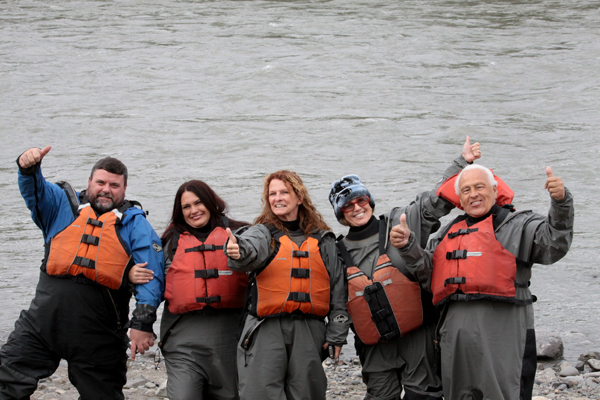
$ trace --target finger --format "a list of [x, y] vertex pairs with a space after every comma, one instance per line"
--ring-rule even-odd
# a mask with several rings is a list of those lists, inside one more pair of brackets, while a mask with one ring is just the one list
[[148, 262], [146, 262], [142, 263], [136, 264], [137, 267], [142, 268], [146, 268], [148, 264]]
[[229, 237], [230, 242], [234, 244], [237, 244], [237, 239], [233, 233], [232, 232], [230, 228], [226, 228], [227, 233]]
[[329, 345], [329, 344], [328, 342], [324, 343], [323, 348], [323, 349], [327, 349]]
[[464, 146], [466, 147], [466, 146], [470, 147], [471, 146], [470, 143], [470, 138], [467, 134], [466, 139]]
[[409, 228], [406, 222], [406, 215], [404, 214], [402, 214], [400, 218], [400, 222], [401, 228], [405, 231], [409, 231]]
[[550, 166], [547, 166], [546, 169], [546, 173], [548, 178], [550, 178], [554, 177], [552, 170]]
[[130, 347], [131, 352], [131, 356], [132, 360], [135, 360], [136, 348], [136, 346], [134, 342], [131, 343], [131, 349]]
[[335, 346], [335, 357], [333, 358], [337, 359], [339, 358], [341, 351], [342, 348], [337, 346]]
[[45, 149], [40, 150], [40, 161], [46, 156], [51, 149], [51, 146], [49, 145], [44, 148]]

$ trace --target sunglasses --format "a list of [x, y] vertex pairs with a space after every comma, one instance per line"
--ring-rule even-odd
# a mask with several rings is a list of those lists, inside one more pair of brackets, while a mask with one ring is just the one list
[[361, 207], [363, 207], [369, 203], [369, 197], [367, 196], [361, 196], [348, 202], [344, 204], [341, 208], [341, 209], [343, 213], [348, 213], [355, 209], [355, 204], [357, 204]]

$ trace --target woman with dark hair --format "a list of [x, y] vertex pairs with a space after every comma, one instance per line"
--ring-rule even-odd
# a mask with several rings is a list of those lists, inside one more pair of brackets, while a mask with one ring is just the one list
[[263, 209], [254, 226], [234, 235], [230, 229], [226, 250], [231, 270], [250, 273], [249, 293], [246, 318], [238, 349], [238, 369], [241, 399], [254, 400], [306, 399], [324, 400], [327, 384], [321, 357], [324, 350], [337, 357], [346, 337], [349, 321], [345, 306], [346, 293], [342, 271], [335, 245], [335, 237], [314, 206], [301, 179], [296, 173], [283, 170], [271, 174], [264, 180]]
[[[165, 307], [162, 315], [159, 346], [164, 354], [168, 377], [167, 392], [170, 400], [179, 399], [238, 399], [236, 372], [236, 337], [244, 302], [244, 295], [248, 281], [248, 274], [230, 271], [222, 249], [227, 237], [226, 229], [235, 229], [248, 224], [226, 218], [227, 205], [205, 182], [193, 180], [181, 185], [176, 194], [170, 223], [162, 236], [165, 258]], [[144, 268], [133, 267], [129, 274], [130, 280], [135, 283], [144, 283], [152, 278], [152, 272]]]

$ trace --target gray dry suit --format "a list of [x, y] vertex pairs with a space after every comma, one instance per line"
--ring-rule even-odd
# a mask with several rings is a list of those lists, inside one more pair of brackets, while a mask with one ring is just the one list
[[[536, 350], [533, 311], [533, 304], [521, 305], [489, 300], [449, 301], [445, 310], [446, 315], [440, 330], [441, 360], [444, 396], [445, 400], [472, 399], [514, 400], [531, 399], [536, 367]], [[532, 274], [531, 266], [535, 263], [550, 264], [560, 260], [567, 252], [573, 239], [573, 222], [574, 218], [573, 197], [566, 188], [566, 197], [560, 202], [553, 199], [547, 217], [530, 211], [512, 212], [495, 229], [496, 238], [504, 248], [517, 258], [516, 282], [529, 282]], [[433, 252], [444, 236], [446, 228], [429, 242], [426, 252], [422, 250], [412, 234], [406, 247], [400, 251], [410, 270], [418, 277], [424, 287], [430, 290]], [[525, 302], [533, 297], [528, 287], [516, 287], [516, 299]], [[491, 210], [495, 219], [498, 205]]]
[[[349, 325], [349, 319], [345, 305], [347, 296], [344, 284], [343, 269], [338, 259], [334, 235], [329, 232], [319, 232], [323, 236], [320, 242], [320, 253], [330, 277], [330, 307], [326, 325], [321, 319], [293, 315], [260, 319], [251, 315], [247, 316], [238, 348], [238, 372], [240, 384], [240, 398], [246, 400], [285, 400], [325, 400], [327, 381], [321, 359], [322, 348], [325, 342], [341, 347], [345, 342]], [[241, 257], [237, 260], [229, 259], [229, 267], [235, 271], [253, 272], [261, 269], [272, 256], [271, 242], [273, 237], [265, 225], [254, 225], [237, 237]], [[287, 235], [299, 246], [307, 239], [302, 231], [290, 231]], [[252, 341], [245, 351], [241, 346], [249, 330], [255, 330], [250, 337]]]
[[[168, 375], [167, 392], [169, 399], [174, 400], [196, 399], [235, 400], [239, 399], [237, 387], [236, 355], [237, 333], [242, 313], [242, 309], [214, 309], [210, 307], [181, 314], [172, 314], [168, 308], [168, 301], [166, 301], [162, 316], [160, 332], [161, 344]], [[165, 247], [165, 278], [171, 263], [169, 242]], [[202, 241], [207, 239], [199, 237]]]
[[[391, 400], [400, 398], [403, 384], [406, 393], [404, 399], [421, 399], [440, 398], [442, 394], [441, 381], [434, 365], [435, 354], [434, 343], [434, 331], [438, 315], [431, 302], [431, 294], [422, 290], [424, 322], [420, 328], [390, 341], [367, 346], [356, 339], [355, 346], [361, 361], [363, 380], [367, 386], [367, 393], [364, 399]], [[455, 206], [436, 195], [437, 187], [444, 181], [457, 173], [469, 163], [460, 155], [444, 173], [443, 178], [433, 190], [421, 193], [408, 207], [394, 208], [379, 221], [374, 218], [364, 227], [352, 228], [343, 240], [355, 266], [372, 278], [379, 255], [379, 223], [386, 223], [386, 241], [389, 240], [389, 233], [392, 226], [400, 224], [399, 218], [404, 212], [408, 225], [415, 234], [416, 241], [425, 247], [431, 233], [436, 231], [440, 225], [439, 219], [449, 213]], [[386, 243], [386, 252], [393, 265], [413, 281], [418, 281], [408, 270], [397, 249]]]

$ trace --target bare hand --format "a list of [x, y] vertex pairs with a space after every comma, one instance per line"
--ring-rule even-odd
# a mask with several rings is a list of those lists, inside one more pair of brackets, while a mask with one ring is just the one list
[[239, 243], [238, 245], [237, 239], [230, 229], [231, 228], [226, 228], [227, 233], [229, 237], [227, 244], [226, 251], [227, 249], [227, 256], [232, 259], [237, 260], [240, 258], [239, 247]]
[[407, 245], [410, 237], [411, 232], [406, 222], [406, 215], [402, 214], [400, 217], [400, 224], [392, 227], [390, 234], [390, 243], [395, 247], [401, 249]]
[[21, 168], [29, 168], [41, 162], [42, 160], [51, 149], [51, 146], [47, 146], [43, 149], [35, 148], [31, 148], [24, 152], [19, 158], [19, 164]]
[[[335, 346], [334, 344], [334, 350], [335, 348], [334, 355], [333, 359], [338, 359], [341, 352], [342, 347], [340, 346]], [[325, 350], [329, 347], [329, 343], [327, 342], [323, 345], [323, 349]]]
[[465, 142], [463, 146], [462, 155], [467, 162], [471, 163], [475, 160], [479, 159], [481, 157], [480, 144], [477, 142], [471, 146], [470, 142], [470, 138], [468, 135]]
[[554, 176], [551, 167], [547, 166], [546, 168], [547, 180], [544, 187], [548, 190], [552, 198], [558, 201], [562, 201], [565, 196], [565, 190], [564, 185], [561, 178]]
[[131, 357], [134, 361], [136, 352], [143, 354], [152, 346], [154, 345], [154, 338], [152, 332], [146, 332], [134, 329], [130, 329], [131, 349]]
[[151, 270], [146, 268], [148, 264], [147, 262], [143, 263], [140, 263], [133, 266], [129, 272], [128, 276], [131, 283], [138, 284], [145, 284], [152, 280], [154, 272]]

